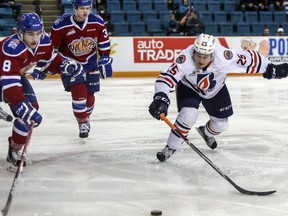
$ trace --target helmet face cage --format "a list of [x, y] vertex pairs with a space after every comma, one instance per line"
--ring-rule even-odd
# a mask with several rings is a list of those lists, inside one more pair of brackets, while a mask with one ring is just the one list
[[73, 0], [73, 2], [72, 2], [74, 14], [77, 15], [76, 12], [77, 8], [83, 6], [90, 6], [90, 11], [92, 11], [92, 1], [90, 0]]
[[19, 35], [21, 40], [23, 40], [23, 35], [25, 32], [26, 31], [37, 31], [41, 30], [43, 34], [43, 23], [42, 19], [37, 15], [39, 14], [32, 12], [34, 13], [25, 13], [21, 14], [18, 18], [17, 26], [18, 30], [18, 35]]
[[215, 50], [215, 40], [213, 36], [211, 35], [201, 33], [195, 41], [194, 46], [194, 50], [199, 53], [202, 54], [213, 54]]

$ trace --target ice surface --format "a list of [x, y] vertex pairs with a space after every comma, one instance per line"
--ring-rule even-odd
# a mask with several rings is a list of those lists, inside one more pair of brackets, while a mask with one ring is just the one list
[[[163, 163], [158, 162], [154, 154], [164, 146], [170, 130], [164, 122], [153, 119], [148, 112], [148, 107], [152, 99], [155, 78], [122, 78], [102, 80], [101, 92], [97, 93], [95, 109], [91, 119], [91, 133], [85, 144], [78, 137], [78, 127], [72, 113], [70, 94], [64, 91], [60, 80], [31, 81], [37, 94], [43, 121], [39, 128], [34, 129], [28, 154], [33, 164], [26, 167], [20, 178], [10, 210], [9, 215], [22, 216], [149, 216], [151, 210], [157, 209], [162, 210], [164, 216], [288, 216], [288, 126], [288, 80], [265, 80], [261, 77], [228, 77], [227, 82], [233, 104], [234, 114], [230, 119], [230, 129], [217, 137], [218, 147], [214, 150], [209, 149], [194, 129], [190, 131], [189, 139], [228, 176], [236, 183], [243, 188], [256, 191], [277, 190], [276, 194], [264, 197], [242, 195], [214, 170], [186, 144], [167, 161]], [[10, 165], [6, 162], [7, 146], [7, 138], [11, 132], [11, 123], [0, 120], [0, 209], [4, 207], [15, 174], [5, 170]], [[168, 117], [172, 122], [177, 116], [175, 96], [172, 92]], [[199, 118], [195, 126], [205, 124], [208, 117], [201, 106]], [[0, 103], [2, 107], [7, 110], [7, 104]]]

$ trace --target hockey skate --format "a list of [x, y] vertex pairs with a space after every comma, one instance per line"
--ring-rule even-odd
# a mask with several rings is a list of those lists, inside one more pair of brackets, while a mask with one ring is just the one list
[[90, 124], [88, 120], [87, 122], [81, 123], [79, 123], [79, 137], [82, 138], [88, 138], [90, 129]]
[[[21, 159], [22, 152], [21, 150], [17, 151], [13, 149], [11, 145], [12, 145], [12, 138], [10, 137], [9, 136], [8, 141], [9, 145], [7, 158], [6, 159], [7, 162], [11, 163], [15, 166], [19, 166], [18, 165]], [[25, 159], [23, 167], [24, 166], [26, 165], [26, 159]]]
[[172, 156], [176, 150], [172, 149], [167, 145], [159, 152], [158, 151], [156, 155], [158, 159], [161, 162], [163, 162]]
[[202, 137], [206, 143], [211, 149], [215, 149], [217, 147], [217, 143], [214, 137], [209, 137], [205, 134], [204, 129], [205, 129], [204, 126], [201, 126], [197, 128], [196, 126], [197, 133], [198, 132]]

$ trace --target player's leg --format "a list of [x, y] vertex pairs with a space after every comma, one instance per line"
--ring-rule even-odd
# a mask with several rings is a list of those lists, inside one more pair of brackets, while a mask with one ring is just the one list
[[72, 107], [74, 115], [75, 116], [78, 123], [79, 129], [79, 137], [82, 138], [86, 138], [89, 136], [90, 126], [89, 120], [89, 116], [87, 112], [87, 96], [88, 94], [87, 89], [85, 83], [79, 83], [81, 84], [77, 84], [70, 86], [72, 99]]
[[[17, 165], [17, 161], [20, 160], [22, 149], [26, 141], [29, 130], [29, 125], [23, 121], [14, 113], [16, 119], [14, 120], [12, 132], [12, 136], [8, 138], [9, 148], [8, 150], [7, 161], [14, 164], [15, 165]], [[23, 93], [26, 99], [31, 103], [34, 108], [38, 110], [39, 107], [35, 93], [31, 85], [26, 77], [22, 77], [21, 80], [22, 85]]]
[[201, 126], [198, 128], [196, 128], [199, 133], [203, 138], [208, 146], [212, 149], [214, 149], [217, 147], [217, 143], [214, 137], [216, 135], [218, 135], [228, 129], [229, 125], [228, 117], [232, 115], [233, 113], [232, 105], [230, 96], [227, 88], [225, 84], [221, 90], [220, 90], [216, 96], [210, 99], [204, 100], [202, 101], [203, 105], [205, 108], [210, 117], [210, 118], [209, 122], [208, 120], [205, 126]]
[[[177, 87], [176, 95], [177, 97], [177, 103], [179, 112], [174, 125], [180, 130], [183, 135], [187, 136], [189, 132], [193, 126], [196, 122], [198, 117], [198, 110], [201, 99], [196, 93], [186, 86], [180, 82]], [[183, 139], [176, 134], [173, 130], [171, 130], [167, 141], [167, 145], [159, 152], [157, 154], [157, 158], [162, 162], [168, 159], [176, 150], [180, 148], [182, 143], [183, 143]]]
[[79, 137], [82, 138], [87, 138], [89, 134], [90, 128], [88, 116], [87, 111], [87, 97], [88, 93], [85, 82], [84, 77], [81, 77], [76, 79], [72, 77], [68, 76], [61, 76], [61, 78], [65, 91], [70, 92], [71, 92], [72, 102], [72, 107], [73, 113], [77, 121], [79, 128]]

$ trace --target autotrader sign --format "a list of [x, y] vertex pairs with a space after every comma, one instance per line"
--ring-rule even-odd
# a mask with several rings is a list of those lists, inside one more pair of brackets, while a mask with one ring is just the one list
[[[133, 39], [134, 59], [134, 63], [172, 63], [175, 58], [182, 50], [186, 48], [190, 45], [193, 44], [196, 38], [194, 37], [181, 37], [135, 37]], [[218, 37], [218, 41], [222, 46], [229, 48], [225, 38]]]
[[141, 38], [133, 38], [134, 59], [134, 63], [164, 63], [173, 62], [174, 58], [184, 49], [190, 45], [194, 43], [195, 38], [182, 38], [180, 41], [179, 38], [149, 37]]

